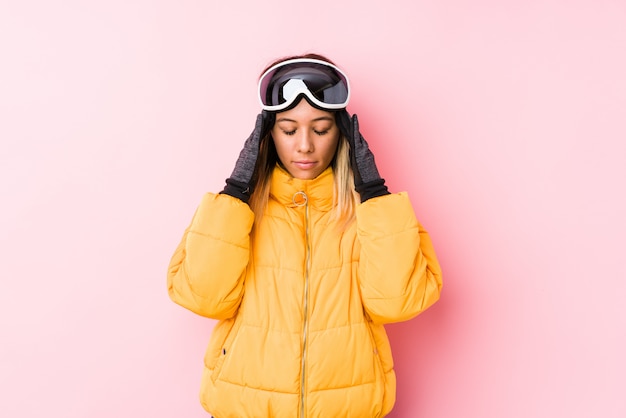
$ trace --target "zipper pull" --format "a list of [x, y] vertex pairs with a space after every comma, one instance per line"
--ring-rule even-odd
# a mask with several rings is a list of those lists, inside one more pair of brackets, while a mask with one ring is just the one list
[[299, 207], [304, 206], [308, 203], [308, 198], [305, 192], [303, 191], [297, 191], [293, 196], [292, 200], [294, 204], [295, 205]]

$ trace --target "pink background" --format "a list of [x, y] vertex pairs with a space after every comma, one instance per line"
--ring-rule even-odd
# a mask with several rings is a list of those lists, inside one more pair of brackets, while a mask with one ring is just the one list
[[256, 76], [269, 61], [283, 55], [313, 51], [326, 53], [350, 74], [355, 92], [349, 110], [356, 113], [392, 191], [408, 190], [419, 218], [431, 233], [445, 274], [442, 301], [417, 319], [388, 327], [396, 359], [399, 389], [393, 417], [626, 417], [626, 220], [626, 4], [623, 0], [429, 1], [165, 1], [147, 0], [102, 2], [23, 0], [0, 4], [0, 252], [2, 288], [0, 295], [0, 416], [9, 417], [107, 418], [112, 417], [207, 417], [197, 399], [204, 350], [213, 324], [169, 302], [164, 281], [167, 263], [203, 192], [220, 190], [259, 111], [255, 96]]

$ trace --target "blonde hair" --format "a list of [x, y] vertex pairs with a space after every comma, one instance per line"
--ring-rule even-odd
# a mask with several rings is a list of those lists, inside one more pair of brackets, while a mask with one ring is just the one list
[[341, 135], [338, 146], [332, 166], [333, 168], [334, 179], [333, 206], [335, 211], [331, 219], [337, 220], [343, 229], [354, 219], [356, 206], [359, 198], [354, 186], [354, 175], [351, 166], [350, 147], [347, 139]]

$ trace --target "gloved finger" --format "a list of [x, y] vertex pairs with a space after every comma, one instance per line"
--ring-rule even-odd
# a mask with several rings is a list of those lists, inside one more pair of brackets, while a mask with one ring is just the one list
[[360, 133], [358, 118], [356, 114], [354, 114], [352, 118], [352, 127], [353, 139], [355, 146], [358, 146], [365, 142], [364, 139]]
[[257, 115], [255, 123], [255, 127], [253, 132], [252, 137], [253, 142], [259, 142], [263, 128], [264, 124], [264, 117], [261, 113]]
[[359, 127], [359, 126], [357, 113], [352, 116], [352, 120], [353, 130], [354, 128], [357, 132]]
[[253, 131], [248, 138], [244, 146], [245, 148], [254, 149], [258, 150], [259, 148], [261, 139], [266, 135], [268, 131], [267, 124], [267, 119], [265, 115], [261, 113], [256, 116], [255, 127]]

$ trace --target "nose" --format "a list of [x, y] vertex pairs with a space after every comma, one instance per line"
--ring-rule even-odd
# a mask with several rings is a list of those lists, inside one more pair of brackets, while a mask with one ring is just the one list
[[302, 131], [297, 140], [297, 151], [301, 153], [310, 153], [314, 151], [314, 146], [311, 132], [307, 131]]

